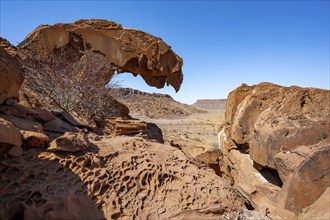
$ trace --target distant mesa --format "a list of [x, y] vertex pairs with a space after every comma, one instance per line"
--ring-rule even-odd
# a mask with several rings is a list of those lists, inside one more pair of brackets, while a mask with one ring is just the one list
[[196, 113], [205, 113], [205, 111], [196, 108], [192, 106], [175, 101], [171, 96], [167, 94], [153, 93], [148, 93], [133, 89], [129, 88], [114, 88], [110, 90], [110, 95], [120, 102], [127, 106], [129, 109], [131, 114], [137, 116], [146, 116], [150, 118], [174, 118], [178, 117], [187, 116]]
[[195, 103], [190, 106], [192, 106], [196, 108], [210, 110], [225, 110], [226, 106], [226, 99], [200, 99], [195, 102]]
[[250, 86], [243, 84], [228, 95], [225, 117], [225, 122], [220, 133], [220, 147], [224, 155], [224, 163], [220, 163], [224, 171], [232, 176], [236, 186], [243, 192], [255, 207], [269, 207], [269, 219], [296, 219], [298, 214], [300, 219], [329, 219], [329, 208], [324, 209], [320, 204], [325, 203], [328, 208], [330, 199], [328, 190], [330, 185], [330, 102], [330, 90], [311, 88], [303, 88], [295, 86], [285, 87], [269, 83], [261, 83], [257, 85]]

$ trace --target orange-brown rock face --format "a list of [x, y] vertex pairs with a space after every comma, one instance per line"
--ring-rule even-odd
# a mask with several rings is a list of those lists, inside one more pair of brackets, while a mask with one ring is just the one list
[[24, 79], [22, 70], [19, 68], [19, 64], [17, 60], [10, 55], [2, 48], [0, 48], [0, 104], [2, 104], [6, 99], [17, 96], [19, 88], [20, 88], [22, 83]]
[[[283, 210], [278, 213], [272, 208], [273, 216], [289, 217], [293, 214], [298, 215], [305, 208], [313, 204], [330, 185], [330, 91], [312, 88], [284, 87], [268, 83], [262, 83], [254, 86], [248, 86], [244, 84], [229, 94], [227, 101], [226, 116], [226, 124], [221, 134], [222, 149], [225, 156], [225, 162], [231, 168], [230, 175], [234, 177], [235, 184], [239, 185], [246, 194], [257, 204], [261, 201], [266, 204], [265, 199], [270, 203], [269, 207], [273, 206]], [[290, 211], [287, 214], [284, 210]]]
[[112, 139], [102, 138], [102, 140], [93, 142], [99, 149], [95, 152], [88, 151], [82, 154], [52, 153], [36, 149], [25, 150], [19, 160], [15, 158], [8, 158], [0, 161], [1, 188], [0, 193], [0, 219], [6, 219], [160, 219], [187, 219], [181, 216], [192, 214], [199, 219], [234, 219], [239, 212], [244, 210], [244, 200], [235, 189], [229, 186], [210, 169], [205, 166], [194, 163], [180, 151], [170, 146], [152, 142], [148, 142], [138, 137], [119, 137]]
[[126, 72], [130, 72], [136, 75], [140, 74], [148, 85], [160, 88], [164, 87], [165, 83], [172, 86], [178, 91], [182, 82], [183, 77], [181, 68], [183, 64], [182, 59], [174, 53], [170, 46], [169, 46], [160, 39], [142, 31], [122, 27], [122, 26], [111, 21], [101, 20], [80, 20], [69, 24], [41, 25], [28, 36], [24, 41], [19, 44], [19, 48], [25, 53], [41, 61], [47, 60], [50, 54], [61, 48], [72, 48], [71, 59], [80, 57], [85, 51], [90, 50], [105, 57], [109, 64], [108, 69], [109, 75], [100, 76], [100, 80], [104, 80], [104, 85], [110, 80], [115, 69], [119, 73]]

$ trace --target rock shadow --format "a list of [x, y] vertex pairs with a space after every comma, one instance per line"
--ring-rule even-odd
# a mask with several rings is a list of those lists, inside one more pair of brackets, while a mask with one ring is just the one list
[[82, 181], [81, 175], [91, 175], [87, 173], [81, 173], [81, 166], [75, 161], [84, 156], [84, 152], [73, 155], [66, 153], [51, 153], [37, 149], [23, 150], [23, 155], [17, 158], [8, 158], [0, 160], [0, 219], [97, 219], [106, 219], [102, 210], [102, 204], [98, 204], [94, 193], [88, 189], [87, 184]]

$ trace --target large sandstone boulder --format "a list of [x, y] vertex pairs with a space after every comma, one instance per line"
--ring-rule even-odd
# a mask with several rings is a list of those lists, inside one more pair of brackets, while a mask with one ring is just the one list
[[77, 129], [66, 122], [58, 118], [54, 118], [56, 119], [47, 122], [43, 124], [43, 127], [45, 131], [47, 131], [59, 133], [72, 132], [78, 131]]
[[110, 80], [115, 70], [119, 73], [126, 72], [130, 72], [136, 76], [140, 74], [147, 84], [159, 88], [164, 87], [165, 83], [173, 86], [177, 92], [182, 82], [183, 78], [181, 67], [182, 67], [182, 59], [174, 53], [172, 49], [160, 38], [155, 37], [145, 32], [129, 28], [124, 28], [120, 25], [112, 21], [102, 20], [80, 20], [68, 24], [42, 25], [28, 35], [24, 41], [20, 43], [18, 47], [25, 53], [33, 56], [41, 61], [47, 60], [50, 53], [54, 53], [54, 50], [61, 48], [72, 48], [73, 53], [71, 55], [79, 57], [79, 55], [90, 49], [94, 52], [102, 55], [113, 66], [107, 66], [108, 70], [108, 75], [100, 76], [100, 80], [104, 80], [105, 84]]
[[48, 136], [42, 133], [30, 131], [21, 131], [23, 138], [23, 145], [28, 148], [43, 148], [47, 147], [50, 141]]
[[22, 143], [21, 140], [21, 136], [20, 132], [11, 122], [6, 120], [2, 118], [0, 118], [0, 157], [4, 156], [12, 147], [20, 147]]
[[126, 135], [146, 134], [147, 132], [147, 126], [146, 122], [136, 119], [116, 118], [111, 118], [107, 119], [107, 124], [105, 132], [107, 134]]
[[17, 96], [19, 88], [20, 88], [22, 84], [24, 79], [22, 71], [19, 67], [20, 66], [17, 60], [7, 53], [4, 49], [0, 47], [0, 106], [6, 99]]
[[[224, 156], [223, 171], [233, 177], [234, 181], [258, 206], [258, 202], [270, 207], [275, 207], [271, 212], [273, 216], [288, 217], [299, 214], [305, 208], [313, 204], [330, 185], [330, 91], [326, 90], [310, 88], [301, 88], [296, 86], [284, 87], [268, 83], [263, 83], [253, 86], [249, 86], [244, 84], [229, 94], [227, 101], [225, 125], [219, 134], [222, 149]], [[289, 211], [286, 215], [284, 210]], [[283, 209], [277, 212], [276, 209]]]
[[309, 220], [312, 219], [322, 220], [326, 220], [330, 219], [329, 205], [330, 201], [330, 187], [328, 187], [324, 192], [319, 198], [319, 199], [315, 201], [312, 205], [304, 209], [303, 212], [299, 217], [299, 219]]
[[109, 118], [106, 120], [106, 124], [105, 128], [104, 133], [108, 135], [118, 135], [139, 136], [158, 141], [158, 142], [163, 143], [164, 141], [161, 129], [155, 124], [151, 123], [148, 123], [137, 119], [119, 118]]
[[11, 122], [18, 128], [21, 130], [33, 131], [38, 132], [43, 132], [43, 127], [40, 123], [33, 120], [26, 119], [20, 118], [10, 114], [4, 114], [0, 113], [0, 117], [5, 119]]
[[89, 147], [90, 143], [86, 136], [82, 133], [75, 133], [67, 132], [61, 136], [57, 138], [50, 143], [50, 145], [47, 150], [53, 152], [58, 152], [60, 151], [65, 152], [73, 152], [84, 151]]

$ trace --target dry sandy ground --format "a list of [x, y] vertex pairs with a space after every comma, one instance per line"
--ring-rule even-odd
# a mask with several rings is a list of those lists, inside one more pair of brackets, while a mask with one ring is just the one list
[[211, 145], [218, 148], [217, 133], [217, 128], [224, 120], [224, 110], [210, 110], [204, 114], [195, 114], [177, 119], [151, 119], [141, 115], [132, 115], [132, 117], [157, 124], [162, 130], [165, 142], [168, 142], [172, 139], [176, 139], [189, 140], [196, 141]]

